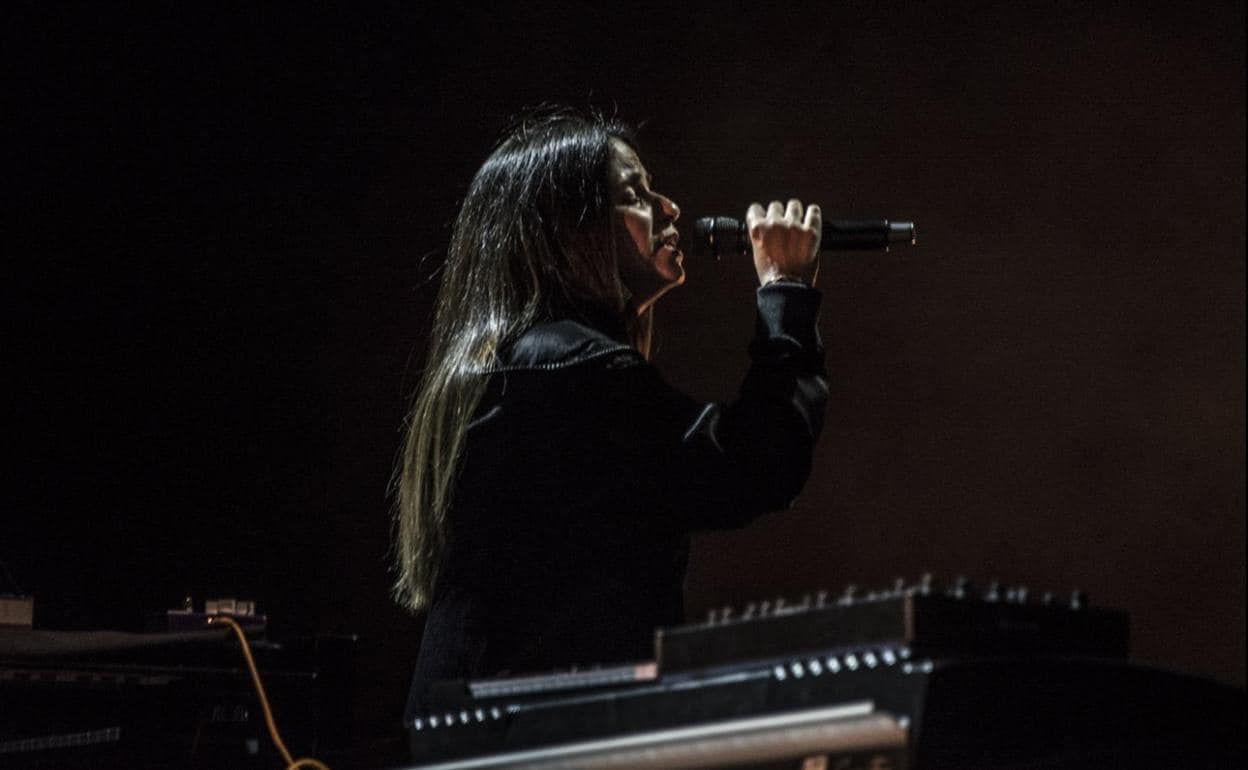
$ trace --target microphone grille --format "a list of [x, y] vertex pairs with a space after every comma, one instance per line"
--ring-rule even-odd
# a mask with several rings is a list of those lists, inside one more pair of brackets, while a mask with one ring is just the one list
[[724, 254], [735, 254], [741, 250], [742, 236], [742, 229], [740, 221], [732, 217], [720, 216], [701, 217], [696, 221], [694, 229], [697, 242], [708, 247], [711, 254], [717, 257]]

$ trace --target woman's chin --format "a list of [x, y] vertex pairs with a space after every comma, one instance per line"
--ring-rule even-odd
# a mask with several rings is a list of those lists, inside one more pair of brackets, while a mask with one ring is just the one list
[[662, 276], [663, 282], [644, 292], [634, 292], [628, 303], [628, 307], [638, 315], [649, 309], [668, 292], [685, 282], [685, 273], [682, 267]]

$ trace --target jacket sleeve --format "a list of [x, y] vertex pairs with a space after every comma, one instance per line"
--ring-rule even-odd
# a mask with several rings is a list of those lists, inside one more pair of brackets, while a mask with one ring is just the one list
[[617, 409], [610, 410], [620, 422], [619, 433], [635, 438], [632, 467], [642, 469], [642, 477], [631, 480], [640, 488], [633, 492], [654, 514], [686, 531], [741, 526], [765, 512], [789, 507], [810, 474], [812, 452], [822, 427], [828, 393], [823, 350], [816, 324], [821, 295], [818, 291], [800, 284], [777, 283], [757, 289], [758, 312], [755, 337], [749, 347], [752, 362], [735, 400], [728, 404], [701, 404], [671, 388], [648, 363], [619, 371]]

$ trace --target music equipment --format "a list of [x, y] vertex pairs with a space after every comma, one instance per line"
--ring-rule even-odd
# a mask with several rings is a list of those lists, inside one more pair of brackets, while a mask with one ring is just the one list
[[445, 683], [432, 689], [434, 708], [408, 725], [412, 755], [429, 768], [751, 767], [829, 768], [1050, 768], [1214, 766], [1243, 760], [1243, 693], [1232, 688], [1127, 663], [1127, 615], [1088, 607], [1081, 593], [1062, 603], [1047, 595], [1038, 601], [1021, 588], [974, 591], [962, 580], [939, 594], [926, 581], [875, 593], [811, 596], [791, 605], [781, 600], [715, 611], [702, 623], [657, 631], [655, 661], [525, 677]]
[[0, 626], [21, 626], [28, 627], [32, 625], [34, 597], [5, 594], [0, 594]]
[[[28, 628], [0, 628], [0, 768], [133, 768], [200, 767], [273, 768], [282, 764], [265, 730], [259, 706], [237, 645], [223, 629], [160, 633], [42, 631]], [[289, 745], [308, 752], [344, 747], [352, 740], [355, 637], [323, 637], [276, 640], [254, 639], [252, 647]]]
[[[863, 250], [888, 250], [894, 244], [917, 244], [914, 223], [909, 221], [831, 219], [822, 222], [820, 251]], [[694, 228], [694, 246], [699, 253], [706, 252], [717, 259], [724, 255], [745, 257], [752, 254], [752, 245], [745, 222], [727, 216], [710, 216], [697, 219]]]
[[851, 588], [834, 599], [823, 593], [789, 605], [783, 599], [752, 604], [737, 612], [728, 607], [710, 614], [705, 623], [661, 630], [656, 633], [656, 656], [660, 670], [670, 673], [814, 651], [878, 644], [904, 647], [921, 655], [941, 656], [1066, 654], [1125, 659], [1128, 649], [1129, 625], [1125, 612], [1083, 607], [1083, 595], [1076, 593], [1069, 603], [1058, 603], [1050, 593], [1039, 602], [1029, 602], [1026, 588], [1002, 589], [994, 583], [978, 598], [966, 581], [957, 581], [945, 593], [934, 593], [928, 580], [913, 586], [896, 585], [892, 589], [859, 595]]

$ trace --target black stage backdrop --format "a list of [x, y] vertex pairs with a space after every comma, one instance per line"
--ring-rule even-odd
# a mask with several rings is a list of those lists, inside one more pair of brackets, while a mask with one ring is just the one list
[[[743, 212], [750, 200], [794, 196], [822, 203], [826, 215], [914, 219], [920, 248], [826, 258], [821, 273], [834, 396], [812, 479], [795, 509], [742, 530], [697, 538], [687, 590], [692, 614], [726, 603], [932, 574], [1029, 584], [1035, 591], [1085, 588], [1097, 603], [1130, 610], [1137, 659], [1244, 684], [1244, 354], [1244, 7], [1242, 3], [765, 3], [743, 4], [493, 3], [467, 9], [420, 2], [360, 10], [130, 8], [123, 4], [32, 5], [4, 11], [6, 197], [3, 366], [11, 457], [3, 489], [0, 590], [36, 593], [36, 623], [47, 628], [135, 628], [185, 595], [256, 598], [277, 633], [355, 632], [362, 636], [361, 716], [370, 735], [394, 731], [421, 625], [388, 602], [389, 481], [407, 397], [418, 379], [438, 265], [459, 198], [509, 115], [542, 101], [598, 106], [643, 121], [642, 156], [687, 216]], [[658, 364], [675, 384], [704, 399], [730, 398], [744, 365], [753, 271], [745, 264], [690, 262], [688, 284], [661, 303]]]

